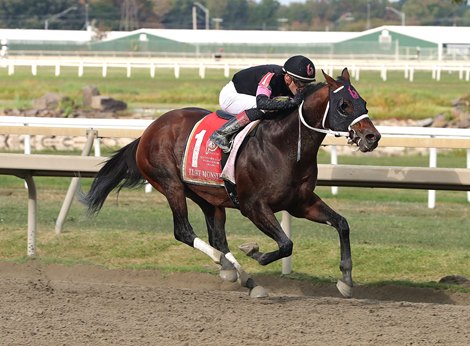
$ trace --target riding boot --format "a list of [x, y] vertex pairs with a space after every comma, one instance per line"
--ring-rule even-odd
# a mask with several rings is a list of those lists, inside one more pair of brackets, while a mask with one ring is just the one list
[[245, 111], [244, 111], [230, 119], [211, 135], [210, 140], [219, 147], [226, 153], [230, 152], [232, 143], [231, 142], [231, 136], [239, 130], [250, 122], [250, 120], [247, 115]]

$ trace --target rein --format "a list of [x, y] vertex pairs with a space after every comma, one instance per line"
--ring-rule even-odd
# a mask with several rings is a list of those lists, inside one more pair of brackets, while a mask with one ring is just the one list
[[[325, 129], [325, 122], [329, 112], [330, 108], [329, 109], [330, 102], [328, 101], [323, 117], [322, 122], [322, 128], [316, 128], [308, 125], [303, 115], [303, 110], [304, 99], [298, 108], [299, 120], [299, 135], [298, 139], [297, 162], [301, 161], [300, 160], [301, 142], [301, 123], [307, 128], [313, 131], [321, 133], [333, 135], [336, 137], [344, 137], [351, 138], [352, 126], [360, 121], [365, 118], [368, 118], [368, 114], [363, 114], [354, 119], [348, 126], [348, 132], [344, 131], [336, 131], [329, 129]], [[334, 90], [333, 93], [337, 92], [344, 88], [344, 86], [340, 86], [340, 87]]]

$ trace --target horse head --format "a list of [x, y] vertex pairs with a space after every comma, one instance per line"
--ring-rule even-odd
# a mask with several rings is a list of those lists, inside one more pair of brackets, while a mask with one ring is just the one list
[[[340, 77], [336, 81], [322, 70], [327, 83], [320, 83], [306, 88], [303, 92], [302, 96], [304, 101], [299, 109], [299, 115], [300, 119], [305, 126], [310, 129], [318, 132], [332, 134], [336, 136], [344, 136], [348, 138], [348, 143], [357, 145], [362, 152], [366, 152], [374, 150], [377, 146], [381, 136], [368, 116], [368, 111], [364, 100], [350, 83], [350, 77], [347, 68], [344, 68]], [[318, 127], [313, 127], [307, 124], [302, 113], [302, 108], [305, 108], [305, 113], [317, 119], [309, 119]], [[323, 118], [319, 120], [317, 114], [323, 113]], [[325, 110], [320, 112], [319, 109]]]
[[345, 134], [349, 142], [357, 145], [362, 152], [366, 152], [374, 150], [377, 146], [381, 136], [368, 116], [368, 112], [365, 101], [350, 83], [350, 76], [347, 68], [344, 68], [340, 76], [336, 81], [322, 70], [324, 76], [329, 88], [329, 101], [323, 122], [323, 126], [334, 132]]

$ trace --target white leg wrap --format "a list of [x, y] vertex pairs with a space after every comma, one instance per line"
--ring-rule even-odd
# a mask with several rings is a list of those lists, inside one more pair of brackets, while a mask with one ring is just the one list
[[218, 250], [214, 248], [202, 240], [198, 238], [195, 238], [193, 244], [194, 248], [199, 250], [209, 256], [215, 263], [220, 264], [220, 259], [223, 254]]
[[225, 254], [225, 257], [233, 264], [236, 269], [237, 270], [241, 285], [244, 287], [246, 287], [247, 280], [250, 278], [247, 273], [246, 273], [238, 262], [233, 255], [230, 252]]
[[231, 252], [229, 252], [225, 254], [225, 256], [234, 266], [237, 270], [238, 271], [240, 271], [242, 269], [241, 266], [235, 258]]

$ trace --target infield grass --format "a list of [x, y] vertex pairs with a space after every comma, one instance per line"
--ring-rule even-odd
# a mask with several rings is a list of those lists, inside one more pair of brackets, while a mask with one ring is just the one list
[[[106, 78], [101, 77], [101, 68], [86, 68], [83, 77], [78, 77], [76, 68], [62, 68], [60, 76], [55, 77], [53, 68], [38, 68], [37, 76], [32, 76], [30, 68], [18, 67], [12, 76], [8, 76], [7, 69], [0, 67], [0, 77], [2, 84], [0, 91], [0, 101], [4, 108], [30, 108], [33, 100], [49, 92], [59, 92], [71, 98], [77, 106], [82, 104], [82, 88], [88, 85], [95, 85], [102, 94], [127, 102], [131, 112], [136, 109], [149, 108], [159, 110], [179, 107], [196, 106], [214, 110], [218, 108], [218, 93], [229, 79], [223, 76], [223, 70], [207, 70], [204, 79], [198, 78], [198, 69], [180, 69], [180, 79], [175, 79], [173, 69], [157, 69], [155, 78], [151, 78], [148, 69], [133, 69], [131, 78], [127, 78], [125, 69], [109, 68]], [[401, 72], [389, 72], [387, 81], [382, 81], [379, 72], [361, 72], [359, 81], [351, 80], [368, 104], [370, 115], [376, 119], [396, 118], [409, 119], [419, 119], [431, 117], [441, 114], [449, 118], [452, 114], [452, 103], [457, 99], [468, 95], [469, 82], [459, 79], [458, 73], [443, 73], [440, 81], [432, 80], [430, 72], [415, 72], [414, 82], [407, 81]], [[322, 82], [324, 77], [319, 75], [317, 79]], [[336, 76], [341, 71], [335, 71]]]

